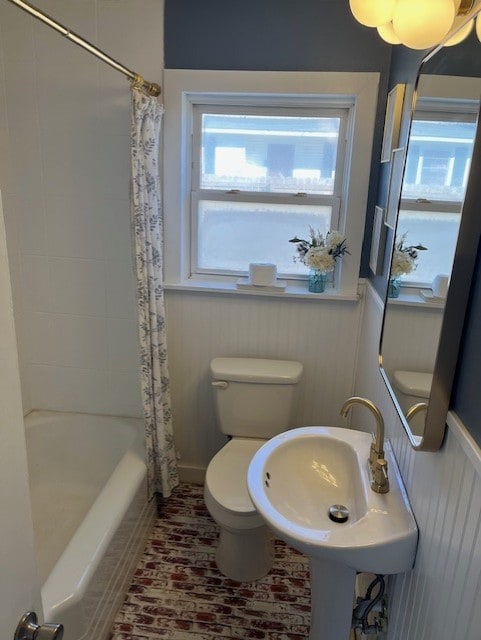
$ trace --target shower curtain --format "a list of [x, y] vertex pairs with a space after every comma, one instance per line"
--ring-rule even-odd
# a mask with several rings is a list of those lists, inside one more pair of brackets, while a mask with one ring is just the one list
[[170, 496], [172, 490], [178, 483], [177, 463], [173, 435], [166, 339], [166, 329], [162, 270], [163, 262], [163, 225], [161, 209], [161, 192], [158, 161], [163, 108], [154, 97], [148, 96], [133, 84], [131, 88], [132, 95], [131, 150], [132, 174], [131, 209], [136, 265], [142, 401], [144, 414], [147, 457], [149, 496], [160, 493], [164, 497]]

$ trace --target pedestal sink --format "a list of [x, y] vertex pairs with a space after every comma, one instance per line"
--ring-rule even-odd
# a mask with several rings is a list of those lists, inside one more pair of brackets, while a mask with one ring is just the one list
[[247, 479], [249, 492], [258, 512], [279, 538], [308, 556], [310, 561], [312, 610], [310, 640], [349, 640], [356, 572], [369, 572], [377, 574], [392, 574], [408, 571], [414, 564], [418, 533], [416, 524], [390, 444], [385, 443], [385, 457], [388, 463], [390, 492], [382, 494], [372, 491], [368, 459], [371, 440], [370, 434], [346, 428], [313, 426], [293, 429], [273, 438], [260, 448], [251, 461]]

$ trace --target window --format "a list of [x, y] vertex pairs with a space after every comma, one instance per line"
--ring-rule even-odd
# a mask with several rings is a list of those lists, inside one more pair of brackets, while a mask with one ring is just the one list
[[296, 249], [287, 241], [294, 236], [308, 236], [310, 225], [321, 230], [338, 229], [346, 236], [350, 253], [336, 269], [333, 295], [356, 299], [364, 228], [379, 77], [379, 73], [346, 73], [215, 71], [166, 69], [164, 73], [164, 177], [165, 286], [169, 288], [234, 291], [239, 275], [247, 274], [250, 262], [274, 262], [287, 283], [286, 295], [305, 295], [308, 290], [300, 280], [307, 278], [307, 267], [292, 260]]
[[450, 274], [458, 235], [462, 206], [468, 178], [476, 126], [477, 103], [463, 104], [457, 109], [451, 105], [447, 106], [444, 101], [420, 99], [412, 125], [403, 184], [400, 213], [397, 232], [397, 236], [406, 234], [407, 245], [421, 243], [428, 247], [428, 251], [419, 253], [417, 270], [404, 277], [406, 284], [429, 285], [437, 274]]
[[191, 214], [193, 234], [192, 273], [246, 274], [250, 262], [273, 262], [281, 276], [293, 277], [306, 274], [306, 266], [293, 261], [293, 246], [287, 241], [296, 235], [308, 234], [309, 225], [325, 234], [331, 228], [338, 229], [342, 183], [345, 134], [349, 110], [295, 108], [287, 109], [263, 106], [254, 108], [195, 105], [194, 110]]

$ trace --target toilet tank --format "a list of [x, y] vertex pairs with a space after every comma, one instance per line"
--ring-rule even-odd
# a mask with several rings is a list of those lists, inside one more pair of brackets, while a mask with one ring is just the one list
[[214, 358], [210, 366], [214, 396], [214, 401], [219, 428], [225, 434], [238, 437], [250, 437], [268, 439], [292, 426], [296, 408], [297, 384], [301, 377], [303, 368], [301, 363], [293, 361], [247, 358]]

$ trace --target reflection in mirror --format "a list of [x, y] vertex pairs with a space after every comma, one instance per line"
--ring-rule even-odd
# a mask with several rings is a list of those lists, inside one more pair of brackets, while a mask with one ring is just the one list
[[[481, 55], [472, 55], [472, 47], [481, 45], [470, 41], [457, 47], [441, 48], [421, 66], [416, 89], [399, 206], [388, 296], [386, 301], [381, 348], [382, 372], [413, 446], [422, 450], [432, 450], [440, 446], [444, 431], [446, 414], [440, 416], [428, 402], [440, 392], [433, 386], [440, 377], [450, 378], [443, 373], [438, 375], [440, 336], [445, 334], [445, 305], [449, 290], [461, 219], [470, 213], [463, 206], [470, 173], [481, 89]], [[443, 388], [443, 403], [447, 407], [450, 389]], [[435, 426], [436, 434], [426, 433], [425, 425]], [[439, 425], [433, 425], [433, 413]], [[463, 317], [464, 308], [457, 311]], [[455, 366], [455, 356], [450, 368]]]
[[[397, 237], [405, 236], [407, 245], [428, 245], [428, 251], [419, 254], [416, 269], [400, 277], [404, 285], [420, 287], [422, 296], [428, 299], [446, 297], [456, 245], [462, 208], [471, 161], [481, 89], [481, 79], [446, 76], [437, 76], [422, 74], [419, 79], [415, 108], [412, 119], [397, 228]], [[444, 290], [439, 290], [442, 281]], [[447, 276], [444, 280], [438, 276]]]

